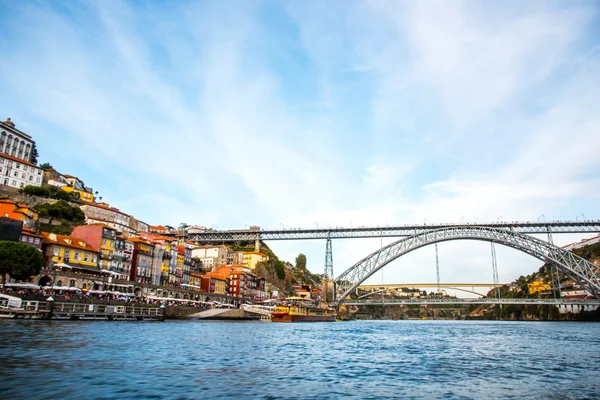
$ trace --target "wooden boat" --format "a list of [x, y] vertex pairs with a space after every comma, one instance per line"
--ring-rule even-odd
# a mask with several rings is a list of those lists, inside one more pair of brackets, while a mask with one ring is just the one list
[[330, 308], [325, 305], [319, 306], [315, 306], [312, 300], [299, 297], [289, 297], [281, 304], [276, 306], [271, 313], [271, 322], [336, 322], [336, 313], [335, 309]]

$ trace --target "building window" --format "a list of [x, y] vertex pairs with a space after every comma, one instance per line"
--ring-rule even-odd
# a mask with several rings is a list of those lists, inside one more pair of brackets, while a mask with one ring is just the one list
[[74, 254], [74, 258], [75, 260], [79, 260], [79, 253], [77, 250]]
[[15, 188], [17, 184], [16, 180], [13, 180], [12, 182], [12, 186], [15, 186]]
[[70, 287], [75, 287], [75, 280], [70, 280], [70, 285], [69, 283]]
[[62, 281], [60, 280], [58, 281], [57, 281], [56, 285], [58, 286], [62, 286]]
[[40, 182], [40, 178], [36, 178], [36, 183], [39, 183]]
[[22, 179], [25, 179], [26, 177], [26, 173], [22, 173]]
[[85, 262], [89, 261], [89, 255], [88, 253], [84, 253], [84, 261], [87, 261]]
[[15, 171], [13, 174], [13, 176], [18, 177], [18, 171]]
[[59, 256], [60, 252], [59, 253], [59, 248], [55, 247], [53, 249], [53, 256]]
[[40, 238], [35, 238], [35, 244], [40, 244]]
[[15, 168], [18, 169], [19, 169], [20, 165], [19, 163], [15, 163]]
[[0, 158], [0, 164], [4, 164], [4, 158]]
[[29, 181], [32, 181], [33, 180], [33, 176], [31, 174], [29, 177]]
[[22, 181], [20, 184], [20, 188], [23, 188], [24, 187], [24, 183]]

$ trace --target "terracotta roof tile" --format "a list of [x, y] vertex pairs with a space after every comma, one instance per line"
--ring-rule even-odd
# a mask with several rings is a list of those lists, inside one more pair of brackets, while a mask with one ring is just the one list
[[31, 163], [31, 162], [9, 155], [5, 153], [0, 152], [0, 157], [3, 157], [10, 160], [14, 161], [30, 166], [40, 169], [37, 165]]
[[[46, 232], [42, 232], [42, 236], [43, 236], [46, 243], [49, 243], [67, 247], [75, 248], [94, 252], [98, 252], [98, 250], [90, 245], [82, 239], [70, 236], [55, 234], [56, 235]], [[54, 235], [56, 238], [55, 240], [50, 237]], [[67, 242], [70, 241], [71, 243]]]

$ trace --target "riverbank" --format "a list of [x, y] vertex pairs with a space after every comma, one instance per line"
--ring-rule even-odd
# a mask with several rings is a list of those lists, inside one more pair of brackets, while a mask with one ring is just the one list
[[575, 313], [560, 313], [556, 307], [546, 305], [540, 306], [534, 305], [520, 306], [516, 305], [498, 306], [478, 313], [475, 308], [471, 306], [458, 307], [450, 306], [409, 306], [403, 305], [367, 306], [353, 307], [348, 314], [350, 319], [361, 320], [481, 320], [514, 321], [589, 321], [600, 322], [600, 309]]

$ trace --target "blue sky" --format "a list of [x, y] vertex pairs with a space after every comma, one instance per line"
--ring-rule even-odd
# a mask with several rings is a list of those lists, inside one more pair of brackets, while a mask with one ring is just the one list
[[[100, 193], [103, 200], [151, 224], [195, 224], [230, 230], [252, 224], [267, 228], [513, 220], [598, 219], [600, 124], [600, 3], [591, 1], [554, 2], [372, 1], [130, 1], [1, 1], [0, 118], [9, 117], [36, 140], [41, 162], [49, 162], [61, 172], [78, 176]], [[470, 242], [440, 244], [441, 280], [492, 281], [488, 244]], [[435, 258], [432, 249], [422, 249], [392, 264], [376, 279], [399, 282], [435, 281]], [[334, 265], [337, 274], [389, 240], [334, 241]], [[311, 271], [323, 271], [325, 242], [269, 242], [282, 259], [292, 261], [299, 252], [306, 253]], [[499, 279], [506, 281], [538, 269], [540, 262], [506, 249], [498, 249]], [[584, 236], [556, 238], [564, 244]]]

